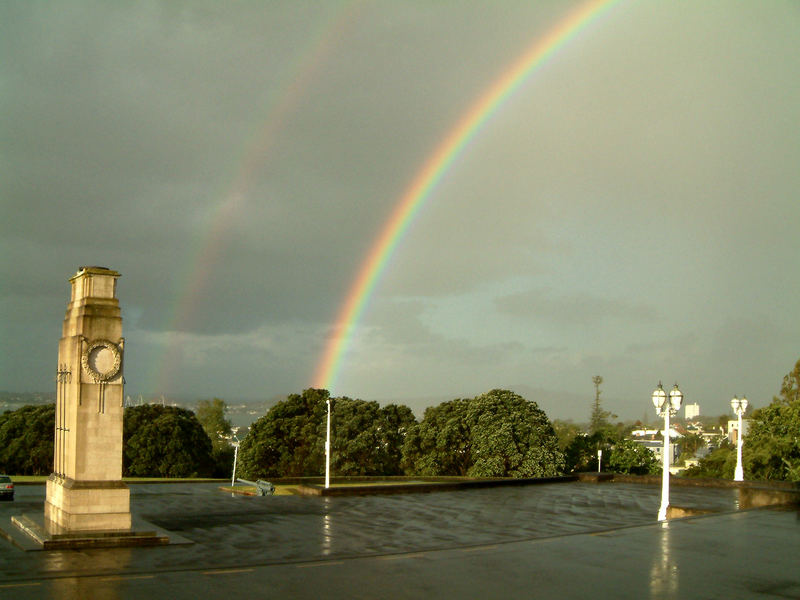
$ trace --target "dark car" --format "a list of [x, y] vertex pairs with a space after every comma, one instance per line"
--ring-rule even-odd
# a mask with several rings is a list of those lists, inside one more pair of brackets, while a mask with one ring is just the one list
[[5, 475], [0, 475], [0, 499], [13, 500], [14, 498], [14, 485], [10, 477]]

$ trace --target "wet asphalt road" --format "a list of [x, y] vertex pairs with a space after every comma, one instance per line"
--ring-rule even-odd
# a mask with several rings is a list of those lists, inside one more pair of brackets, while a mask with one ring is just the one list
[[[690, 584], [705, 590], [719, 574], [750, 569], [758, 574], [800, 557], [800, 531], [796, 513], [770, 510], [737, 511], [737, 491], [732, 489], [673, 488], [672, 505], [715, 510], [717, 515], [671, 522], [666, 529], [656, 522], [660, 487], [617, 483], [560, 483], [425, 494], [323, 498], [285, 496], [262, 498], [225, 495], [212, 484], [132, 485], [132, 509], [137, 515], [194, 543], [155, 548], [23, 552], [0, 539], [0, 598], [139, 598], [158, 593], [178, 598], [215, 597], [235, 591], [255, 597], [314, 597], [415, 598], [459, 592], [464, 597], [581, 597], [577, 592], [613, 591], [615, 597], [724, 597], [680, 594]], [[800, 576], [786, 565], [783, 579], [771, 574], [745, 588], [727, 589], [727, 597], [758, 598], [761, 588], [800, 593]], [[17, 486], [17, 501], [0, 504], [0, 515], [42, 511], [44, 486]], [[742, 555], [720, 560], [738, 548]], [[671, 583], [670, 573], [684, 576]]]

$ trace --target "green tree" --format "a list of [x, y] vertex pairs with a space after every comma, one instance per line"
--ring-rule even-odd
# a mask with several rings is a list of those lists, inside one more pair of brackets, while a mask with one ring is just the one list
[[712, 451], [695, 465], [682, 472], [685, 477], [705, 478], [733, 479], [737, 456], [736, 448], [725, 440], [720, 446]]
[[123, 422], [123, 474], [127, 476], [158, 477], [203, 477], [213, 474], [212, 444], [193, 411], [176, 407], [157, 405], [143, 405], [125, 408]]
[[332, 432], [331, 469], [335, 474], [345, 476], [383, 475], [381, 455], [383, 451], [380, 432], [381, 414], [378, 402], [367, 402], [343, 397], [334, 400], [332, 410]]
[[679, 460], [685, 460], [693, 458], [701, 448], [706, 447], [706, 442], [702, 435], [695, 433], [686, 433], [677, 441], [677, 445], [679, 452]]
[[558, 448], [558, 439], [548, 418], [535, 402], [529, 401], [510, 391], [495, 389], [474, 399], [469, 405], [467, 417], [471, 430], [473, 464], [467, 474], [477, 477], [545, 477], [554, 476], [562, 472], [564, 465], [563, 455]]
[[603, 381], [602, 377], [598, 375], [592, 378], [596, 391], [590, 418], [589, 429], [589, 434], [595, 434], [609, 428], [610, 424], [608, 420], [612, 415], [609, 411], [606, 411], [601, 408], [600, 397], [601, 393], [600, 389], [600, 385]]
[[[293, 395], [272, 407], [266, 415], [253, 424], [239, 451], [241, 470], [245, 477], [316, 476], [324, 472], [324, 451], [329, 393], [325, 390], [307, 389], [300, 395]], [[402, 446], [408, 431], [417, 423], [409, 407], [390, 404], [383, 408], [376, 402], [343, 397], [331, 399], [331, 471], [335, 476], [392, 475], [401, 473]]]
[[632, 440], [622, 439], [615, 443], [610, 449], [606, 463], [608, 470], [617, 473], [645, 475], [646, 474], [657, 474], [662, 470], [659, 462], [653, 453], [643, 445]]
[[46, 475], [51, 473], [53, 469], [55, 413], [55, 404], [29, 405], [14, 411], [7, 411], [0, 416], [0, 472], [18, 475]]
[[[746, 479], [800, 481], [800, 359], [791, 371], [783, 379], [779, 393], [768, 406], [754, 410], [748, 433], [743, 437], [743, 471]], [[736, 463], [736, 447], [725, 442], [720, 448], [712, 452], [695, 466], [686, 471], [686, 476], [703, 477], [713, 477], [729, 479], [733, 477]], [[724, 416], [719, 419], [727, 421], [730, 417]]]
[[454, 399], [426, 409], [421, 423], [410, 428], [403, 447], [403, 468], [408, 473], [427, 476], [448, 475], [465, 475], [472, 464], [470, 430], [467, 420], [467, 407], [470, 401], [465, 399]]
[[408, 407], [391, 404], [381, 408], [377, 402], [356, 400], [344, 397], [334, 399], [332, 407], [332, 470], [336, 475], [345, 476], [372, 475], [396, 475], [402, 473], [400, 465], [402, 454], [402, 447], [406, 432], [417, 421]]
[[785, 404], [790, 405], [800, 401], [800, 358], [796, 363], [793, 370], [783, 378], [783, 379], [779, 395], [776, 399]]
[[411, 409], [406, 405], [389, 404], [381, 408], [381, 422], [379, 426], [380, 445], [381, 449], [380, 454], [382, 464], [381, 471], [386, 476], [403, 474], [402, 461], [402, 452], [406, 437], [411, 429], [417, 425], [417, 421]]
[[564, 467], [563, 455], [558, 448], [558, 439], [546, 415], [535, 403], [507, 390], [494, 390], [470, 400], [457, 399], [426, 410], [423, 421], [409, 432], [404, 449], [404, 464], [409, 472], [421, 475], [467, 475], [477, 477], [544, 477], [558, 474]]
[[305, 389], [302, 394], [290, 394], [286, 400], [277, 403], [267, 413], [252, 424], [248, 433], [239, 448], [239, 459], [240, 471], [245, 478], [311, 476], [320, 475], [324, 468], [325, 423], [329, 391], [321, 389]]
[[608, 427], [589, 434], [585, 433], [576, 435], [565, 449], [565, 471], [571, 473], [597, 471], [598, 465], [598, 451], [602, 451], [603, 457], [608, 457], [613, 446], [623, 440], [616, 429]]
[[229, 419], [225, 417], [227, 406], [224, 400], [215, 397], [211, 400], [200, 400], [197, 404], [195, 412], [198, 420], [209, 437], [213, 442], [223, 437], [231, 435], [231, 423]]
[[214, 464], [214, 477], [226, 477], [230, 475], [234, 454], [234, 449], [230, 442], [232, 431], [231, 422], [225, 415], [227, 408], [225, 401], [216, 397], [211, 400], [200, 400], [197, 404], [195, 411], [198, 420], [212, 442], [212, 457]]
[[575, 437], [582, 434], [584, 429], [570, 420], [552, 419], [552, 425], [558, 438], [559, 446], [562, 452], [566, 450]]
[[800, 359], [793, 370], [784, 377], [779, 394], [768, 406], [754, 411], [748, 432], [743, 439], [743, 467], [746, 478], [761, 480], [775, 479], [779, 480], [800, 481]]

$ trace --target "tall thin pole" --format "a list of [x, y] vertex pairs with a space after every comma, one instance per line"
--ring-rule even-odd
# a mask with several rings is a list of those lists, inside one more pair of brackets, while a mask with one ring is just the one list
[[235, 479], [238, 453], [239, 444], [238, 440], [234, 444], [234, 458], [232, 475], [231, 486], [235, 486]]
[[669, 441], [670, 437], [669, 433], [670, 427], [670, 409], [669, 402], [667, 399], [664, 409], [664, 418], [665, 428], [663, 433], [664, 437], [663, 460], [662, 489], [662, 496], [661, 503], [658, 515], [658, 521], [665, 521], [667, 518], [667, 511], [669, 504], [669, 492], [670, 462]]
[[331, 421], [331, 400], [326, 398], [327, 408], [327, 432], [325, 448], [326, 457], [325, 480], [325, 489], [329, 488], [330, 484], [330, 443]]
[[737, 462], [735, 472], [734, 481], [743, 481], [742, 451], [743, 441], [742, 431], [743, 423], [743, 410], [737, 409], [738, 420], [737, 443]]

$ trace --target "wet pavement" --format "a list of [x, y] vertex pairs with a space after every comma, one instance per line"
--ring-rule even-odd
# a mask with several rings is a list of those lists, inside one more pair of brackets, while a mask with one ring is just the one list
[[[421, 494], [344, 497], [244, 497], [221, 493], [214, 484], [132, 484], [132, 510], [139, 516], [195, 543], [165, 547], [25, 552], [0, 539], [0, 598], [140, 598], [152, 593], [178, 598], [239, 593], [265, 598], [280, 595], [289, 598], [417, 598], [430, 596], [567, 598], [593, 596], [627, 598], [800, 598], [800, 522], [796, 511], [768, 509], [740, 510], [737, 489], [673, 487], [670, 502], [680, 507], [714, 511], [711, 515], [656, 523], [661, 487], [637, 484], [576, 482]], [[18, 486], [16, 502], [0, 504], [0, 517], [43, 510], [44, 486]]]

